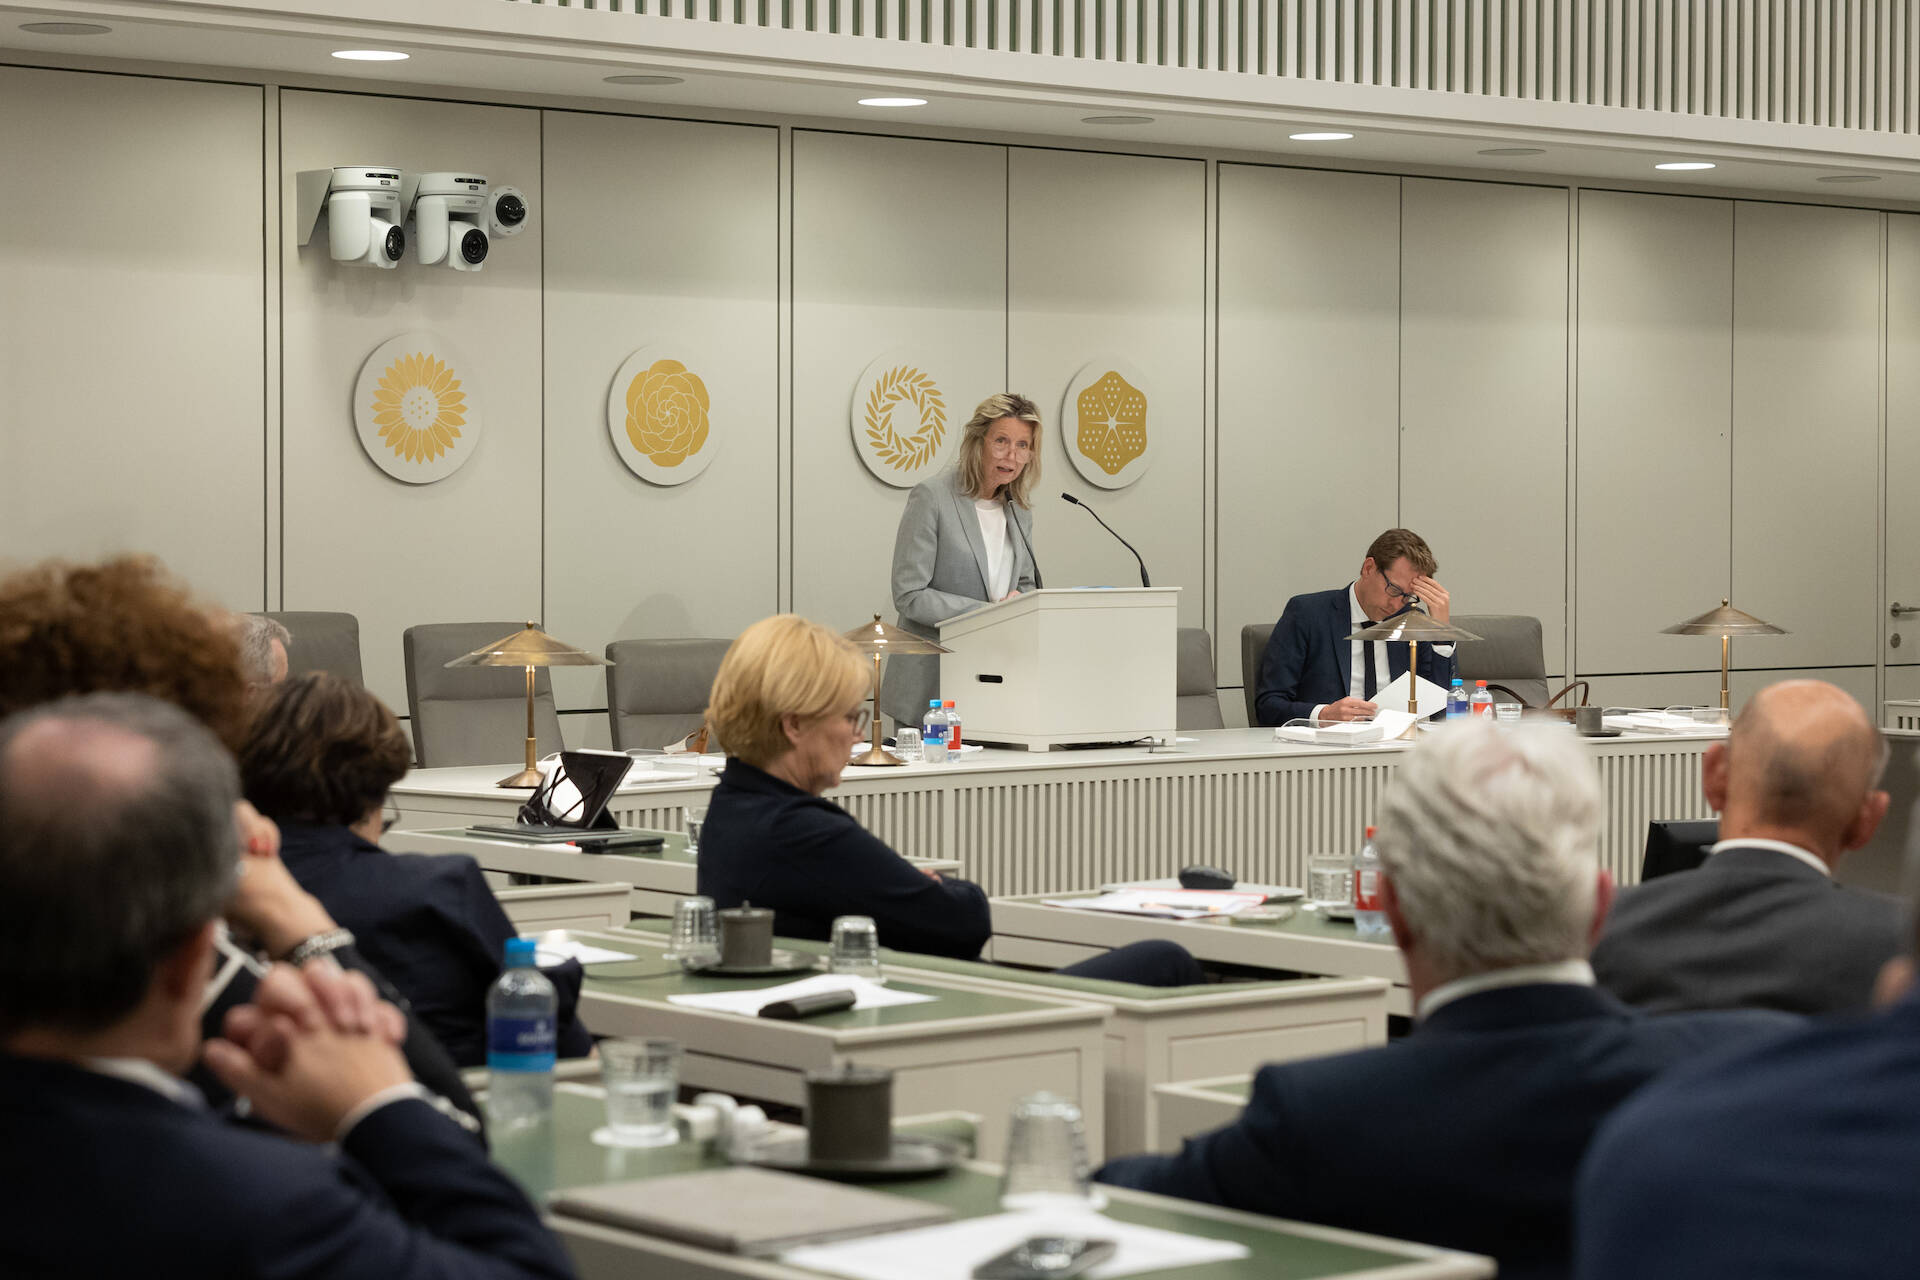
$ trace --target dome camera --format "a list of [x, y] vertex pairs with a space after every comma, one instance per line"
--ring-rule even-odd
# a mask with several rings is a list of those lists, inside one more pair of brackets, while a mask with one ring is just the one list
[[501, 186], [490, 192], [486, 202], [487, 214], [486, 223], [492, 237], [501, 238], [515, 235], [524, 229], [530, 214], [530, 203], [524, 193], [512, 186]]

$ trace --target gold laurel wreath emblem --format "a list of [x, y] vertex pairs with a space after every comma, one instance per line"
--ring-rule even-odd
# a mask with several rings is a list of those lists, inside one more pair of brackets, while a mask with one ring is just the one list
[[[944, 400], [931, 378], [917, 369], [901, 365], [887, 372], [872, 386], [865, 408], [866, 435], [878, 459], [898, 470], [909, 473], [925, 466], [939, 449], [946, 425]], [[893, 429], [891, 418], [893, 405], [910, 404], [918, 417], [919, 429], [915, 434], [903, 437]]]

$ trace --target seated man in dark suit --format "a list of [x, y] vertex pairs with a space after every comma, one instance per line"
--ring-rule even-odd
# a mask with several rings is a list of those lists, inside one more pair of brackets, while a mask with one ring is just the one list
[[1868, 843], [1887, 810], [1888, 794], [1876, 789], [1888, 755], [1884, 740], [1854, 698], [1829, 683], [1801, 679], [1768, 686], [1747, 703], [1726, 741], [1710, 746], [1703, 760], [1703, 788], [1709, 804], [1721, 813], [1719, 841], [1703, 866], [1626, 889], [1593, 954], [1600, 985], [1630, 1003], [1653, 1011], [1744, 1007], [1815, 1013], [1865, 1010], [1879, 970], [1904, 947], [1904, 911], [1896, 899], [1836, 884], [1830, 870], [1846, 852]]
[[[1437, 622], [1449, 621], [1450, 595], [1433, 577], [1438, 566], [1427, 543], [1411, 530], [1387, 529], [1370, 544], [1356, 580], [1346, 588], [1292, 596], [1271, 634], [1258, 671], [1256, 717], [1260, 725], [1275, 726], [1300, 718], [1340, 721], [1372, 718], [1376, 711], [1374, 695], [1407, 670], [1409, 646], [1404, 642], [1365, 643], [1346, 639], [1351, 633], [1422, 603]], [[1445, 688], [1453, 677], [1453, 645], [1421, 645], [1418, 675]]]
[[232, 762], [210, 733], [177, 708], [140, 695], [110, 694], [56, 702], [0, 723], [0, 969], [10, 980], [0, 1019], [0, 1190], [13, 1226], [0, 1250], [0, 1272], [31, 1277], [181, 1276], [381, 1277], [385, 1280], [569, 1277], [570, 1264], [524, 1195], [489, 1163], [478, 1141], [428, 1104], [397, 1047], [406, 1023], [364, 977], [331, 963], [273, 969], [261, 980], [254, 1002], [229, 1014], [225, 1038], [206, 1043], [205, 1062], [262, 1117], [305, 1142], [220, 1121], [180, 1077], [201, 1053], [200, 1002], [214, 965], [219, 914], [236, 878], [238, 779]]
[[1596, 865], [1600, 794], [1593, 765], [1566, 731], [1534, 725], [1507, 731], [1478, 721], [1447, 727], [1410, 753], [1383, 801], [1374, 843], [1385, 866], [1381, 895], [1414, 997], [1417, 1026], [1402, 1042], [1351, 1053], [1264, 1067], [1240, 1120], [1187, 1142], [1178, 1155], [1129, 1157], [1108, 1162], [1097, 1177], [1118, 1185], [1493, 1255], [1503, 1278], [1563, 1276], [1568, 1269], [1575, 1170], [1596, 1127], [1616, 1105], [1660, 1071], [1698, 1052], [1794, 1027], [1786, 1015], [1729, 1013], [1646, 1018], [1595, 989], [1584, 957], [1612, 896], [1610, 879]]
[[[1913, 1273], [1920, 1250], [1920, 1215], [1913, 1204], [1920, 1168], [1920, 989], [1883, 989], [1884, 1011], [1868, 1019], [1827, 1022], [1733, 1056], [1677, 1070], [1632, 1100], [1603, 1127], [1582, 1170], [1577, 1196], [1577, 1274], [1590, 1280], [1693, 1280], [1714, 1275], [1756, 1280], [1874, 1280]], [[1901, 964], [1896, 980], [1911, 981], [1911, 964]]]

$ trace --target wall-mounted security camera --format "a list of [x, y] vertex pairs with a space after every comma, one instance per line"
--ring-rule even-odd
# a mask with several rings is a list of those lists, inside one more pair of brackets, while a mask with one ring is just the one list
[[502, 186], [491, 191], [487, 198], [487, 224], [491, 235], [497, 239], [516, 235], [525, 228], [530, 212], [530, 203], [524, 193], [512, 186]]
[[418, 260], [427, 266], [444, 262], [458, 270], [480, 270], [488, 257], [490, 245], [488, 230], [480, 224], [489, 215], [488, 180], [483, 176], [454, 172], [422, 173], [412, 211]]
[[329, 254], [335, 260], [393, 269], [406, 253], [405, 213], [411, 202], [414, 180], [394, 166], [355, 165], [299, 173], [297, 219], [303, 230], [301, 244], [309, 243], [322, 212], [327, 216]]

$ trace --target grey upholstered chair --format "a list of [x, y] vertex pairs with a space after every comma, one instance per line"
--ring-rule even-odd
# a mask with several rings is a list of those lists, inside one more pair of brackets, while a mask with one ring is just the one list
[[1254, 710], [1259, 686], [1260, 669], [1275, 622], [1244, 624], [1241, 630], [1241, 649], [1243, 689], [1248, 725], [1257, 727], [1259, 722]]
[[[521, 630], [520, 621], [430, 624], [407, 628], [402, 638], [408, 704], [417, 763], [424, 767], [512, 763], [522, 758], [526, 726], [524, 667], [446, 669], [444, 663]], [[536, 672], [535, 720], [538, 755], [564, 749], [548, 671], [543, 668]]]
[[1219, 729], [1225, 726], [1214, 675], [1210, 637], [1204, 628], [1179, 628], [1177, 636], [1176, 726], [1181, 730]]
[[263, 614], [286, 628], [293, 639], [288, 652], [290, 676], [322, 671], [358, 684], [364, 684], [358, 624], [356, 616], [345, 612], [292, 611]]
[[605, 670], [612, 745], [617, 749], [666, 746], [701, 728], [714, 677], [731, 640], [707, 638], [678, 638], [674, 639], [633, 639], [613, 642], [606, 647], [605, 656], [612, 665]]
[[1455, 650], [1455, 673], [1470, 687], [1477, 679], [1504, 685], [1531, 707], [1544, 706], [1550, 693], [1547, 685], [1541, 622], [1535, 617], [1520, 615], [1454, 615], [1452, 623], [1483, 638], [1478, 641], [1460, 641]]

